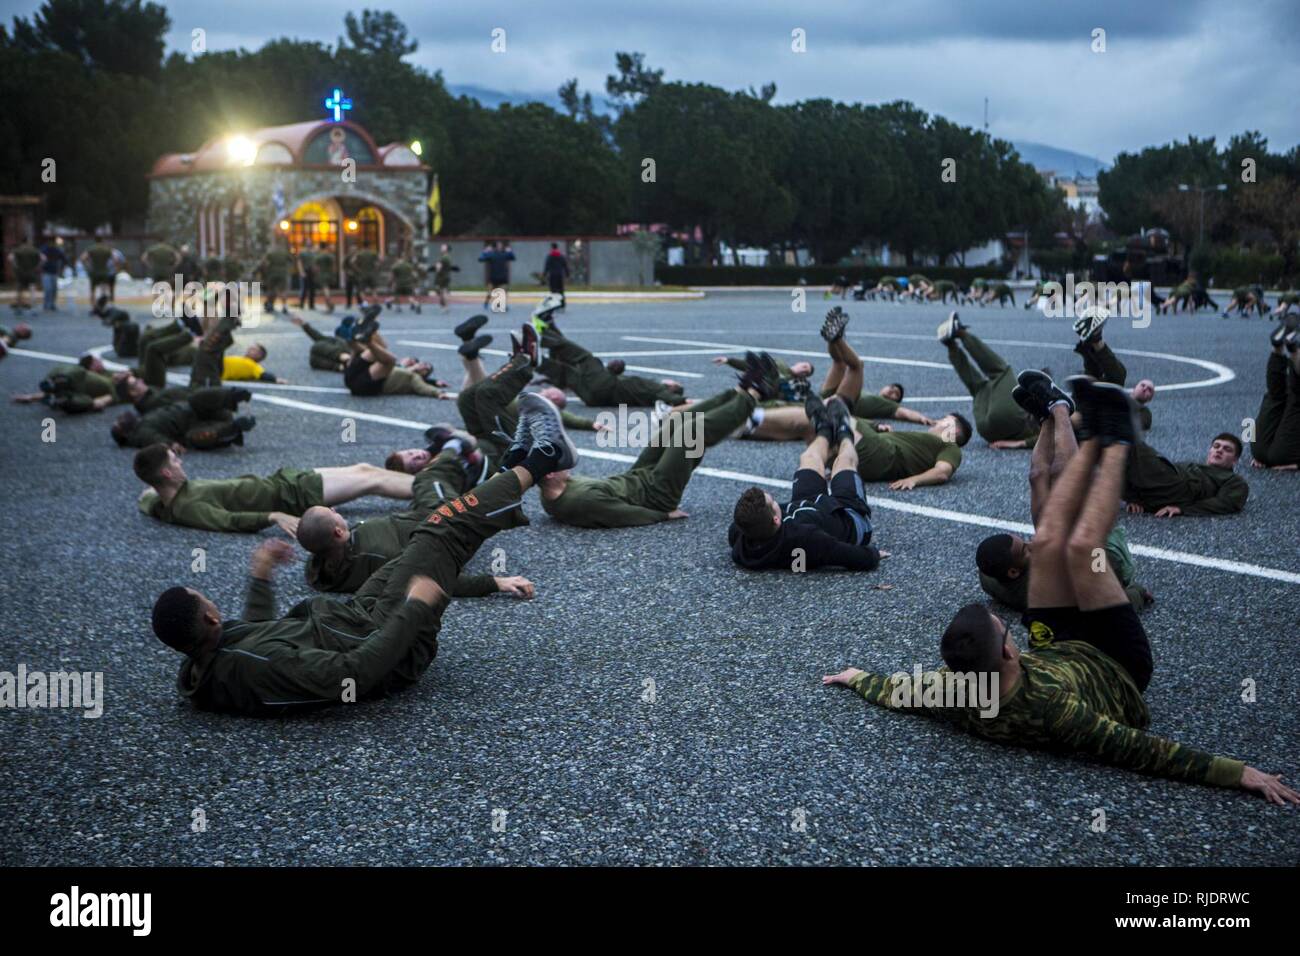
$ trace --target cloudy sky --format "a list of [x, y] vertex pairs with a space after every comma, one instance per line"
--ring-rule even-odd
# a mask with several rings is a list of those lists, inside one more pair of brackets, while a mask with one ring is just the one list
[[[515, 93], [552, 93], [565, 78], [577, 76], [583, 88], [600, 94], [616, 50], [640, 51], [670, 79], [707, 82], [734, 89], [777, 82], [779, 102], [818, 96], [873, 103], [902, 98], [961, 123], [979, 126], [987, 96], [991, 132], [1006, 139], [1039, 142], [1110, 160], [1118, 153], [1193, 135], [1226, 137], [1244, 129], [1259, 129], [1277, 150], [1300, 142], [1300, 0], [885, 0], [797, 3], [763, 0], [703, 3], [698, 0], [514, 0], [507, 2], [428, 0], [370, 0], [375, 7], [396, 11], [421, 44], [412, 61], [442, 71], [448, 83]], [[205, 28], [210, 49], [257, 48], [269, 37], [287, 36], [333, 43], [342, 32], [343, 14], [357, 5], [329, 0], [170, 0], [171, 47], [188, 51], [191, 29]], [[36, 0], [0, 0], [5, 19], [37, 10]], [[507, 52], [494, 55], [490, 47], [493, 29], [505, 29]], [[791, 52], [791, 32], [805, 30], [807, 52]], [[1092, 52], [1093, 30], [1105, 29], [1105, 53]]]

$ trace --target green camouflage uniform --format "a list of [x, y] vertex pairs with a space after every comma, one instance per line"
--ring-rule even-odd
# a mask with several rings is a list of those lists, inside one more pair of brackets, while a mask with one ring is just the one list
[[[327, 560], [323, 555], [311, 554], [306, 566], [306, 578], [309, 585], [318, 591], [350, 593], [357, 590], [387, 562], [399, 556], [415, 531], [424, 523], [435, 508], [470, 489], [470, 481], [463, 459], [455, 451], [443, 451], [416, 475], [413, 482], [413, 506], [410, 510], [375, 519], [364, 520], [352, 526], [344, 554], [336, 560]], [[452, 597], [482, 597], [499, 592], [492, 575], [466, 575], [462, 573], [456, 579]]]
[[357, 701], [377, 697], [414, 685], [434, 660], [443, 608], [405, 599], [412, 575], [429, 575], [447, 595], [452, 593], [462, 568], [485, 541], [497, 532], [529, 523], [520, 506], [521, 488], [516, 474], [508, 471], [434, 511], [410, 537], [400, 556], [387, 563], [348, 602], [321, 596], [298, 603], [284, 618], [277, 618], [273, 590], [268, 581], [252, 579], [242, 619], [223, 623], [219, 649], [206, 659], [186, 658], [179, 675], [179, 689], [198, 708], [254, 715], [279, 714], [290, 708], [341, 702], [347, 689], [354, 689]]
[[[1000, 743], [1060, 752], [1085, 753], [1108, 763], [1145, 774], [1233, 788], [1241, 782], [1244, 764], [1145, 733], [1151, 717], [1141, 693], [1122, 666], [1092, 645], [1081, 641], [1061, 641], [1041, 650], [1031, 650], [1021, 654], [1022, 677], [1013, 689], [1001, 698], [996, 717], [980, 717], [978, 709], [951, 707], [909, 707], [904, 709], [944, 720], [971, 734]], [[852, 689], [869, 702], [896, 710], [895, 680], [912, 685], [913, 675], [897, 678], [865, 673], [853, 680]]]

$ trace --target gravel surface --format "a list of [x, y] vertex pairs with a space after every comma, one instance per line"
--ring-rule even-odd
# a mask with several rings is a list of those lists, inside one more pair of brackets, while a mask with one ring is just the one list
[[[0, 791], [0, 864], [1088, 864], [1280, 864], [1300, 863], [1300, 816], [1237, 792], [1156, 780], [1075, 759], [1005, 748], [965, 737], [918, 717], [885, 713], [818, 679], [849, 664], [887, 672], [937, 663], [937, 638], [955, 606], [980, 598], [972, 553], [988, 529], [949, 518], [876, 508], [877, 543], [894, 553], [874, 575], [743, 573], [728, 561], [724, 532], [743, 481], [699, 473], [682, 502], [690, 520], [641, 529], [587, 531], [558, 526], [528, 497], [533, 526], [496, 538], [509, 570], [538, 582], [535, 601], [461, 600], [445, 616], [440, 654], [418, 687], [384, 700], [278, 720], [196, 713], [174, 691], [178, 657], [151, 637], [147, 611], [162, 588], [188, 582], [237, 614], [254, 536], [208, 534], [153, 523], [134, 508], [140, 486], [108, 434], [109, 414], [57, 418], [57, 441], [42, 441], [43, 406], [4, 406], [5, 572], [0, 578], [1, 669], [102, 671], [106, 701], [99, 720], [51, 709], [0, 713], [0, 757], [11, 783]], [[1155, 732], [1292, 777], [1300, 768], [1296, 644], [1300, 631], [1300, 582], [1140, 556], [1138, 577], [1159, 599], [1144, 618], [1158, 661], [1148, 696]], [[1147, 330], [1113, 320], [1107, 336], [1136, 377], [1163, 384], [1212, 380], [1223, 365], [1231, 381], [1159, 393], [1151, 442], [1170, 458], [1202, 460], [1211, 436], [1257, 413], [1267, 352], [1265, 322], [1159, 316]], [[560, 327], [601, 354], [710, 348], [713, 343], [808, 351], [823, 374], [820, 299], [792, 314], [788, 294], [735, 293], [695, 301], [572, 305]], [[358, 420], [354, 444], [341, 440], [349, 410], [423, 423], [457, 419], [454, 403], [410, 397], [360, 399], [334, 392], [258, 391], [315, 406], [314, 410], [254, 401], [258, 423], [244, 448], [187, 456], [192, 477], [220, 477], [371, 460], [419, 443], [419, 432], [402, 424]], [[1300, 574], [1300, 477], [1245, 469], [1252, 495], [1243, 515], [1216, 519], [1121, 517], [1132, 542]], [[866, 355], [939, 365], [868, 364], [868, 385], [905, 382], [909, 404], [928, 412], [969, 408], [969, 401], [922, 401], [963, 392], [933, 334], [946, 308], [847, 302], [850, 341]], [[974, 438], [952, 483], [909, 493], [870, 489], [881, 500], [1026, 523], [1028, 452], [995, 452]], [[961, 314], [1016, 366], [1048, 366], [1060, 377], [1079, 369], [1067, 323], [1017, 309], [971, 308]], [[295, 384], [338, 388], [340, 377], [308, 369], [306, 338], [283, 319], [239, 336], [269, 345], [268, 367]], [[30, 350], [67, 357], [108, 342], [107, 331], [80, 308], [35, 318]], [[709, 451], [706, 467], [785, 480], [797, 462], [797, 446], [732, 440]], [[630, 364], [680, 372], [691, 396], [727, 388], [733, 374], [707, 362], [714, 352], [626, 357]], [[461, 302], [447, 315], [383, 315], [388, 340], [455, 345], [450, 327], [477, 309]], [[50, 361], [14, 352], [0, 364], [0, 383], [7, 392], [33, 390]], [[453, 351], [399, 345], [433, 360], [439, 374], [460, 384]], [[280, 608], [310, 594], [297, 570], [280, 571]], [[382, 514], [390, 502], [367, 498], [340, 509], [351, 518]], [[500, 349], [522, 306], [488, 325]], [[586, 457], [581, 472], [606, 475], [627, 466]], [[192, 573], [193, 548], [207, 549], [207, 571]], [[1096, 809], [1105, 809], [1107, 831], [1093, 832]], [[470, 570], [486, 570], [492, 555], [480, 552]], [[1216, 363], [1214, 369], [1150, 352]], [[1249, 678], [1258, 700], [1240, 699]]]

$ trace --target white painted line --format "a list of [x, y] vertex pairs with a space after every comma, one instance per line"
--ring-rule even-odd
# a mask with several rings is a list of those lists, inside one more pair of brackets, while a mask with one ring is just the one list
[[[1133, 554], [1165, 561], [1299, 585], [1300, 574], [1259, 565], [1169, 549], [1130, 543]], [[1028, 534], [1035, 531], [1030, 524], [869, 496], [867, 500], [872, 507], [953, 522]], [[258, 394], [255, 400], [316, 413], [375, 422], [423, 432], [431, 423], [355, 411], [351, 409], [319, 405], [267, 394]], [[696, 468], [696, 473], [720, 479], [779, 488], [788, 488], [791, 481], [703, 466]], [[591, 458], [626, 463], [635, 463], [635, 456], [599, 450], [578, 449], [580, 455]], [[75, 358], [14, 348], [10, 354], [68, 363], [75, 362]]]
[[[1119, 355], [1127, 355], [1159, 359], [1197, 366], [1213, 372], [1215, 378], [1165, 384], [1157, 383], [1158, 390], [1175, 390], [1216, 386], [1236, 379], [1236, 371], [1219, 363], [1175, 354], [1113, 347], [1112, 351]], [[903, 333], [859, 332], [846, 334], [849, 338], [884, 338], [915, 341], [937, 342], [934, 335]], [[1008, 340], [984, 338], [984, 342], [991, 345], [1004, 345], [1074, 351], [1074, 345], [1021, 340]], [[623, 336], [627, 340], [681, 344], [677, 340], [640, 338], [632, 336]], [[781, 330], [772, 330], [773, 334], [821, 334], [812, 330]], [[733, 346], [739, 348], [757, 349], [757, 346]], [[825, 355], [824, 351], [814, 354]], [[768, 348], [769, 352], [779, 351]]]
[[[624, 339], [630, 341], [704, 347], [710, 350], [717, 349], [725, 351], [766, 351], [772, 354], [792, 355], [804, 357], [826, 357], [825, 350], [817, 351], [779, 348], [767, 346], [745, 345], [635, 336], [623, 336]], [[891, 364], [942, 369], [951, 369], [950, 363], [945, 362], [941, 363], [922, 360], [860, 355], [861, 361], [885, 364]]]

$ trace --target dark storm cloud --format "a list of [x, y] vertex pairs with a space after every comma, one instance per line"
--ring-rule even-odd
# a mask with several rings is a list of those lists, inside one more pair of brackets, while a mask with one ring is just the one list
[[[1257, 0], [1233, 3], [1115, 0], [1063, 3], [1052, 0], [923, 0], [797, 4], [767, 0], [718, 4], [696, 0], [536, 2], [431, 4], [424, 0], [369, 0], [375, 7], [395, 10], [421, 44], [411, 61], [443, 72], [448, 84], [548, 96], [569, 76], [600, 97], [616, 50], [639, 50], [669, 78], [712, 83], [734, 90], [776, 81], [779, 101], [818, 97], [875, 103], [904, 98], [964, 124], [982, 124], [984, 97], [990, 100], [990, 130], [1006, 139], [1039, 141], [1109, 159], [1117, 152], [1194, 135], [1226, 137], [1244, 129], [1259, 129], [1282, 149], [1300, 140], [1300, 112], [1294, 108], [1294, 90], [1300, 87], [1300, 59], [1294, 55], [1300, 8], [1296, 0]], [[333, 44], [342, 33], [344, 13], [361, 5], [318, 0], [176, 0], [166, 4], [173, 21], [171, 48], [188, 52], [191, 29], [206, 29], [209, 49], [258, 48], [268, 37], [289, 36]], [[491, 30], [506, 29], [507, 53], [490, 52]], [[806, 30], [807, 53], [791, 52], [791, 30]], [[1106, 30], [1106, 53], [1092, 52], [1092, 30]], [[36, 7], [30, 0], [14, 12], [27, 13]]]

